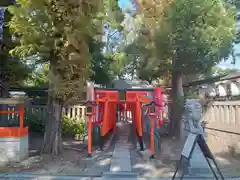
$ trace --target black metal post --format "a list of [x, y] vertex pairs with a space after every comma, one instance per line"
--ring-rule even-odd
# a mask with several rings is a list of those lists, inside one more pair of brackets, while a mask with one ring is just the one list
[[138, 139], [140, 147], [140, 151], [144, 151], [143, 138], [143, 137], [138, 135], [137, 129], [136, 128], [136, 132]]
[[99, 143], [100, 147], [100, 151], [103, 151], [104, 141], [104, 136], [100, 136]]

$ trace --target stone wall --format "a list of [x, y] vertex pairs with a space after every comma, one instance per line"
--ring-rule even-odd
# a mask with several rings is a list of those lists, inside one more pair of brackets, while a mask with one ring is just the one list
[[7, 163], [15, 162], [19, 162], [23, 160], [27, 157], [28, 157], [28, 136], [24, 136], [26, 137], [12, 138], [0, 138], [0, 165], [9, 164]]
[[[240, 158], [240, 101], [217, 101], [209, 102], [205, 108], [201, 108], [202, 106], [197, 105], [199, 100], [190, 99], [192, 100], [186, 100], [185, 105], [185, 111], [183, 117], [182, 140], [184, 141], [189, 131], [193, 132], [194, 131], [200, 129], [200, 122], [206, 122], [206, 125], [204, 129], [204, 135], [208, 145], [212, 152], [221, 156], [231, 156], [235, 158]], [[201, 116], [201, 119], [197, 118]], [[202, 113], [199, 114], [200, 110]]]
[[207, 123], [206, 128], [205, 126], [206, 138], [207, 142], [212, 152], [217, 154], [222, 155], [232, 156], [240, 158], [240, 101], [214, 101], [209, 103], [207, 107], [206, 107], [202, 117], [202, 121], [206, 121]]
[[209, 147], [214, 154], [217, 154], [227, 156], [232, 156], [240, 159], [240, 133], [238, 134], [234, 134], [230, 132], [224, 132], [216, 130], [206, 128], [205, 130], [206, 134], [206, 139], [209, 146]]

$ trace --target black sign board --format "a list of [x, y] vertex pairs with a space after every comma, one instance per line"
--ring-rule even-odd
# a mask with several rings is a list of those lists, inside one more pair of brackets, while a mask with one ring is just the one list
[[215, 178], [216, 179], [218, 180], [219, 179], [210, 162], [210, 160], [212, 160], [216, 168], [219, 175], [220, 175], [220, 179], [225, 180], [217, 164], [215, 159], [208, 146], [203, 136], [204, 135], [199, 134], [189, 133], [189, 134], [185, 143], [182, 151], [180, 160], [175, 172], [172, 178], [172, 180], [174, 180], [178, 171], [181, 167], [183, 168], [183, 172], [180, 178], [180, 180], [184, 177], [186, 170], [187, 167], [192, 156], [194, 150], [197, 144], [199, 146]]

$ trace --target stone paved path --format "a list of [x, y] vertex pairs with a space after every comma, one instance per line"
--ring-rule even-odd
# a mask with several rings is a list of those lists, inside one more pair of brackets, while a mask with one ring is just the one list
[[130, 172], [132, 171], [131, 166], [130, 153], [130, 149], [131, 145], [128, 140], [129, 134], [129, 128], [128, 124], [124, 123], [118, 123], [119, 138], [116, 143], [115, 146], [113, 153], [110, 170], [110, 172]]

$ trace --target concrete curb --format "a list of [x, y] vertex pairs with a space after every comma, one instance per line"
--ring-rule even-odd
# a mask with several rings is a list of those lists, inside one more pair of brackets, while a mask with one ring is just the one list
[[15, 173], [11, 174], [7, 174], [4, 176], [0, 178], [9, 178], [14, 179], [12, 178], [21, 179], [25, 180], [24, 179], [24, 178], [29, 179], [29, 178], [33, 178], [39, 180], [89, 180], [93, 179], [89, 176], [61, 176], [45, 175], [37, 175], [21, 173]]
[[[102, 178], [93, 178], [93, 180], [172, 180], [172, 178], [110, 178], [106, 177], [108, 178], [100, 177]], [[184, 177], [184, 180], [186, 179], [189, 180], [197, 180], [195, 179], [200, 180], [215, 180], [215, 178], [203, 178], [193, 177], [189, 178], [185, 177], [187, 178]], [[231, 179], [228, 178], [224, 180], [240, 180], [240, 178], [235, 178]], [[180, 178], [175, 178], [175, 180], [180, 180]]]
[[[4, 173], [0, 174], [0, 178], [15, 178], [17, 179], [21, 178], [21, 179], [25, 178], [29, 179], [30, 178], [36, 178], [39, 180], [106, 180], [104, 179], [109, 180], [113, 179], [116, 180], [116, 179], [116, 178], [106, 177], [96, 177], [88, 175], [89, 176], [74, 176], [68, 175], [70, 176], [65, 176], [55, 175], [57, 176], [51, 175], [38, 175], [26, 173], [16, 173], [2, 174]], [[123, 178], [119, 177], [118, 179], [135, 180], [172, 180], [172, 178], [166, 177], [127, 177]], [[211, 180], [215, 179], [213, 176], [209, 177], [194, 177], [184, 176], [184, 179], [192, 180], [196, 179], [207, 180]], [[227, 180], [240, 180], [240, 177], [231, 177], [229, 178], [224, 178]], [[177, 177], [174, 179], [178, 180], [181, 178]]]
[[[140, 178], [142, 177], [136, 178], [113, 178], [105, 177], [107, 178], [101, 177], [99, 178], [93, 178], [93, 180], [172, 180], [172, 178], [155, 178], [157, 177], [149, 178]], [[185, 180], [185, 179], [190, 180], [215, 180], [215, 178], [206, 178], [190, 177], [189, 178], [187, 177], [182, 178]], [[240, 180], [240, 178], [225, 178], [225, 180]], [[175, 180], [180, 180], [180, 178], [175, 178]]]
[[98, 173], [80, 172], [82, 173], [77, 175], [75, 174], [64, 175], [56, 174], [51, 174], [43, 173], [43, 174], [27, 172], [24, 172], [20, 173], [22, 172], [17, 173], [14, 172], [10, 173], [0, 173], [0, 180], [1, 178], [14, 177], [23, 177], [21, 178], [26, 177], [27, 179], [27, 177], [31, 178], [32, 177], [79, 177], [77, 178], [84, 177], [102, 177], [102, 173]]

